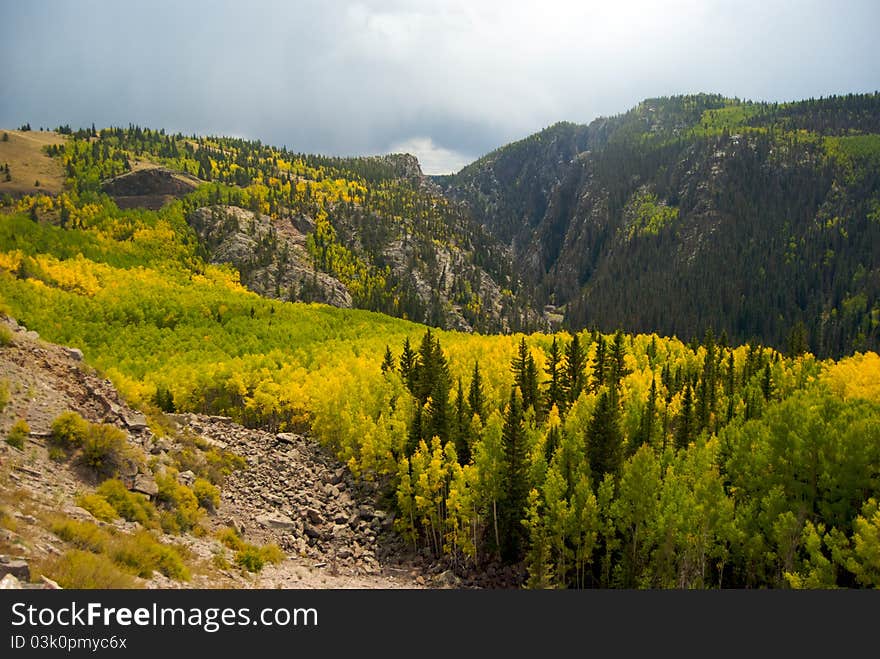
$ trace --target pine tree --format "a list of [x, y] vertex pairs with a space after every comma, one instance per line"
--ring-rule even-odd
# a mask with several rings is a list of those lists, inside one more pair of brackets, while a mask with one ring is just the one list
[[694, 432], [693, 390], [691, 383], [685, 384], [681, 410], [678, 421], [678, 426], [676, 430], [676, 447], [680, 449], [685, 449], [691, 440]]
[[527, 409], [531, 407], [535, 407], [538, 401], [537, 386], [537, 376], [535, 362], [528, 349], [525, 338], [522, 337], [518, 347], [518, 351], [511, 363], [511, 368], [514, 378], [515, 386], [519, 388], [523, 401], [523, 408]]
[[652, 444], [654, 429], [654, 424], [656, 417], [656, 404], [657, 398], [656, 379], [652, 377], [652, 383], [635, 438], [635, 441], [630, 441], [629, 452], [630, 455], [634, 454], [638, 447], [644, 444]]
[[502, 559], [513, 562], [521, 559], [524, 531], [522, 521], [525, 516], [528, 492], [527, 465], [527, 452], [522, 403], [516, 387], [512, 388], [502, 432], [502, 445], [504, 457], [504, 490], [499, 506], [499, 525]]
[[565, 352], [565, 357], [563, 387], [565, 391], [569, 406], [574, 403], [583, 391], [586, 385], [586, 380], [585, 367], [586, 357], [580, 343], [579, 336], [575, 334], [572, 340], [568, 345]]
[[622, 380], [631, 373], [631, 369], [626, 366], [625, 359], [626, 354], [625, 337], [622, 331], [618, 330], [615, 334], [611, 347], [608, 361], [611, 390], [614, 396], [618, 398]]
[[591, 482], [598, 485], [606, 473], [617, 475], [621, 466], [623, 457], [622, 436], [619, 425], [619, 409], [608, 390], [603, 390], [600, 396], [587, 429], [587, 456], [592, 474]]
[[601, 388], [605, 384], [606, 368], [606, 341], [600, 333], [596, 342], [596, 349], [592, 363], [592, 378], [590, 384], [590, 390], [597, 394]]
[[485, 398], [483, 388], [482, 379], [479, 368], [479, 363], [475, 361], [468, 394], [468, 406], [472, 414], [475, 414], [480, 417], [481, 421], [485, 419]]
[[406, 337], [404, 342], [399, 364], [401, 376], [409, 389], [411, 393], [415, 394], [414, 379], [414, 368], [416, 359], [416, 355], [413, 351], [408, 337]]
[[395, 360], [393, 355], [388, 345], [387, 344], [382, 364], [381, 365], [381, 371], [384, 375], [389, 372], [393, 372], [396, 368]]
[[773, 388], [771, 371], [771, 367], [769, 363], [767, 363], [764, 368], [761, 385], [763, 395], [765, 400], [768, 401], [771, 399], [773, 392]]
[[545, 372], [548, 376], [547, 387], [545, 394], [545, 407], [548, 411], [555, 405], [561, 412], [565, 412], [565, 396], [563, 388], [562, 360], [562, 356], [557, 339], [554, 335], [548, 356], [548, 362]]
[[471, 454], [469, 438], [470, 424], [471, 416], [467, 401], [464, 395], [462, 381], [460, 376], [457, 381], [457, 392], [455, 408], [454, 425], [454, 436], [455, 448], [459, 463], [462, 465], [468, 464], [471, 460]]

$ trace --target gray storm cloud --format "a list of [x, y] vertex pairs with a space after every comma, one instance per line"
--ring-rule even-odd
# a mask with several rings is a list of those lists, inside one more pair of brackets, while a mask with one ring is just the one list
[[450, 172], [483, 153], [560, 120], [587, 122], [598, 116], [622, 112], [646, 97], [707, 91], [760, 100], [785, 100], [880, 88], [880, 61], [874, 43], [880, 8], [876, 1], [810, 2], [710, 2], [691, 0], [664, 2], [437, 2], [183, 2], [121, 3], [108, 0], [21, 3], [3, 0], [0, 53], [5, 64], [0, 101], [0, 125], [126, 125], [131, 122], [175, 131], [245, 136], [302, 151], [348, 155], [410, 150], [431, 173]]

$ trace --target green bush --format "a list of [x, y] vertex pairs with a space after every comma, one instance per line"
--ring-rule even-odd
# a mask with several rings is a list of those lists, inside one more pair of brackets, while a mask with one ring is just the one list
[[73, 411], [65, 411], [55, 418], [51, 426], [52, 440], [56, 445], [69, 449], [81, 446], [89, 431], [90, 424], [77, 413]]
[[90, 552], [77, 549], [73, 549], [59, 557], [44, 564], [39, 572], [56, 581], [65, 589], [129, 589], [138, 587], [133, 577], [119, 569], [114, 563], [99, 555]]
[[111, 425], [105, 424], [90, 424], [88, 431], [82, 441], [82, 461], [99, 474], [109, 475], [116, 472], [128, 453], [127, 436], [125, 432]]
[[278, 563], [285, 559], [285, 555], [276, 544], [269, 544], [262, 547], [258, 547], [247, 543], [242, 549], [237, 552], [234, 559], [236, 564], [245, 569], [251, 572], [260, 572], [267, 563]]
[[12, 427], [5, 441], [10, 445], [18, 449], [23, 449], [26, 440], [30, 432], [29, 424], [23, 419], [19, 419]]
[[177, 482], [177, 470], [170, 469], [156, 478], [159, 491], [156, 499], [166, 507], [159, 519], [163, 529], [167, 533], [179, 534], [190, 530], [197, 526], [202, 516], [203, 512], [195, 495], [191, 489]]
[[234, 551], [240, 551], [247, 545], [240, 537], [233, 528], [226, 527], [220, 530], [214, 536], [226, 547]]
[[5, 347], [12, 344], [12, 333], [10, 329], [4, 325], [0, 325], [0, 347]]
[[193, 485], [192, 490], [200, 506], [209, 511], [213, 511], [220, 505], [220, 490], [214, 485], [206, 479], [198, 478]]
[[71, 543], [78, 548], [100, 553], [107, 549], [111, 541], [111, 537], [109, 533], [92, 523], [63, 518], [55, 521], [50, 525], [50, 530], [63, 541]]
[[88, 511], [97, 519], [107, 522], [117, 519], [119, 515], [114, 507], [101, 495], [92, 493], [88, 494], [80, 495], [76, 500], [77, 505]]
[[0, 413], [4, 410], [10, 399], [10, 395], [9, 390], [8, 383], [5, 379], [0, 382]]
[[186, 581], [190, 579], [190, 573], [179, 553], [174, 548], [157, 541], [149, 531], [141, 531], [133, 535], [118, 535], [109, 552], [113, 561], [122, 567], [130, 570], [139, 576], [145, 578], [151, 577], [153, 572], [158, 571], [171, 579]]
[[140, 523], [145, 526], [150, 526], [157, 515], [155, 507], [144, 495], [128, 491], [122, 482], [116, 479], [109, 479], [99, 486], [96, 493], [105, 499], [123, 519]]
[[98, 554], [111, 561], [124, 570], [145, 578], [151, 577], [154, 571], [158, 571], [171, 579], [189, 581], [190, 573], [180, 553], [173, 547], [160, 543], [148, 530], [141, 530], [131, 535], [103, 529], [93, 523], [61, 518], [52, 522], [50, 528], [54, 534], [64, 541], [72, 544], [77, 550], [85, 550]]

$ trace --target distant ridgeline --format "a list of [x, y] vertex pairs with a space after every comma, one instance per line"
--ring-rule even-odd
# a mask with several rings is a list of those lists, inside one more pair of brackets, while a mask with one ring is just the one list
[[[438, 331], [391, 315], [262, 296], [242, 285], [239, 277], [284, 277], [312, 266], [318, 289], [334, 278], [360, 306], [432, 320], [415, 282], [446, 270], [447, 290], [434, 319], [463, 317], [474, 329], [513, 328], [525, 315], [512, 288], [488, 306], [491, 277], [511, 277], [503, 250], [479, 257], [488, 234], [471, 223], [460, 204], [445, 201], [407, 158], [339, 160], [299, 156], [246, 142], [169, 136], [133, 127], [82, 133], [50, 151], [64, 161], [69, 181], [60, 195], [21, 198], [0, 214], [0, 309], [50, 341], [83, 349], [84, 356], [156, 425], [162, 411], [202, 411], [273, 431], [310, 430], [359, 477], [379, 483], [396, 513], [395, 526], [416, 548], [472, 577], [505, 570], [531, 587], [874, 587], [880, 585], [880, 359], [873, 353], [824, 362], [802, 349], [819, 335], [808, 317], [790, 355], [758, 343], [735, 340], [736, 320], [687, 343], [649, 333], [494, 334]], [[719, 273], [733, 272], [736, 254], [772, 253], [768, 211], [755, 201], [775, 190], [786, 200], [815, 194], [837, 220], [820, 227], [806, 200], [787, 225], [799, 237], [790, 244], [790, 267], [811, 274], [810, 238], [838, 245], [816, 273], [818, 290], [837, 291], [847, 255], [862, 266], [822, 323], [874, 342], [875, 216], [841, 211], [873, 208], [876, 178], [868, 136], [794, 137], [786, 114], [732, 131], [723, 122], [741, 106], [704, 97], [647, 104], [599, 129], [561, 126], [526, 144], [526, 152], [556, 130], [595, 156], [557, 149], [556, 166], [569, 171], [533, 230], [551, 231], [541, 217], [585, 218], [560, 212], [564, 189], [576, 209], [593, 193], [603, 200], [584, 236], [599, 237], [595, 272], [574, 293], [580, 310], [601, 290], [591, 277], [604, 277], [622, 310], [653, 304], [663, 290], [640, 274], [643, 290], [618, 288], [622, 254], [662, 284], [660, 252], [668, 248], [690, 286], [716, 284], [719, 305], [728, 284], [707, 268], [703, 250], [721, 234], [741, 240], [713, 258]], [[206, 181], [195, 189], [150, 187], [149, 196], [171, 196], [159, 209], [119, 208], [103, 190], [106, 180], [158, 166]], [[759, 299], [788, 306], [790, 298], [766, 293], [785, 281], [769, 264], [748, 274]], [[252, 250], [254, 260], [237, 271], [217, 256], [239, 244]], [[675, 153], [694, 156], [693, 164], [666, 168], [667, 188], [658, 173]], [[789, 188], [814, 172], [830, 181], [829, 188]], [[739, 203], [759, 215], [731, 218], [716, 209]], [[559, 282], [571, 251], [564, 239], [554, 260]], [[763, 175], [761, 191], [720, 185]], [[676, 132], [668, 115], [698, 118]], [[643, 168], [657, 177], [632, 181], [630, 168]], [[519, 238], [511, 236], [519, 261], [530, 267]], [[665, 309], [655, 317], [658, 326], [679, 317]], [[668, 300], [684, 316], [693, 301]], [[128, 199], [140, 190], [128, 179], [122, 189]], [[711, 231], [693, 233], [698, 216]]]
[[564, 310], [567, 325], [699, 337], [709, 326], [739, 342], [755, 339], [795, 354], [806, 348], [823, 357], [879, 348], [880, 336], [880, 95], [874, 93], [779, 104], [754, 103], [707, 95], [649, 99], [623, 115], [598, 119], [589, 125], [559, 124], [487, 155], [453, 176], [435, 178], [449, 197], [465, 201], [478, 221], [502, 242], [512, 245], [524, 295]]

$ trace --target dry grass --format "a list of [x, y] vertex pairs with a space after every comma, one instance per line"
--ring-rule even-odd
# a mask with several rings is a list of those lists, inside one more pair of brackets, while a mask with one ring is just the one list
[[[64, 172], [61, 164], [42, 151], [44, 147], [51, 144], [62, 144], [66, 137], [51, 131], [23, 131], [0, 129], [0, 168], [8, 163], [12, 181], [5, 181], [5, 174], [0, 174], [0, 196], [7, 193], [14, 195], [32, 194], [40, 192], [56, 194], [61, 191], [64, 180]], [[8, 141], [2, 141], [3, 132], [9, 135]], [[40, 187], [34, 186], [38, 179]]]

